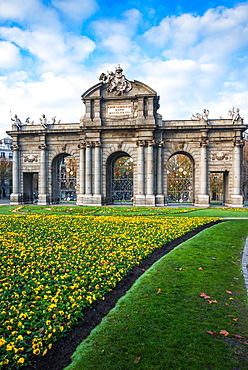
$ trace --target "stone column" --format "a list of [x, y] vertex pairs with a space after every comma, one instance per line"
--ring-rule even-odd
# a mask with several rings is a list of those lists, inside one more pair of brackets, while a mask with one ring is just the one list
[[195, 205], [203, 207], [208, 207], [209, 205], [210, 200], [208, 192], [208, 162], [207, 158], [208, 154], [207, 152], [208, 140], [202, 140], [200, 143], [199, 174], [200, 172], [199, 181], [199, 193], [197, 197], [196, 198], [198, 199]]
[[146, 205], [151, 206], [155, 206], [154, 184], [154, 157], [153, 159], [154, 153], [153, 149], [155, 144], [154, 140], [152, 140], [148, 142], [147, 155], [147, 188], [146, 201]]
[[79, 155], [79, 173], [78, 188], [77, 201], [77, 205], [83, 205], [83, 196], [85, 193], [85, 152], [86, 144], [85, 142], [81, 142], [78, 146], [80, 152]]
[[22, 203], [22, 199], [20, 191], [20, 158], [19, 147], [17, 144], [13, 144], [12, 147], [13, 154], [12, 167], [12, 193], [10, 196], [10, 204], [13, 205], [17, 205]]
[[241, 188], [241, 176], [242, 156], [242, 152], [243, 140], [235, 140], [233, 144], [233, 159], [232, 168], [233, 172], [232, 181], [233, 179], [232, 193], [230, 198], [231, 202], [230, 206], [235, 207], [243, 207], [243, 198]]
[[44, 142], [37, 147], [40, 149], [40, 170], [39, 177], [40, 175], [39, 183], [40, 185], [38, 197], [38, 204], [41, 205], [45, 205], [49, 204], [49, 197], [47, 193], [47, 185], [48, 181], [47, 176], [46, 155], [47, 146]]
[[157, 180], [156, 199], [156, 205], [159, 206], [164, 206], [165, 200], [165, 198], [163, 192], [163, 163], [162, 159], [163, 147], [163, 141], [159, 141], [161, 142], [158, 142], [157, 151]]
[[85, 161], [85, 194], [83, 197], [83, 201], [84, 205], [91, 205], [92, 203], [92, 142], [88, 141], [86, 142]]
[[141, 206], [145, 205], [145, 180], [144, 176], [145, 172], [145, 166], [144, 149], [146, 144], [144, 140], [139, 140], [136, 142], [137, 148], [137, 164], [136, 185], [137, 193], [134, 198], [134, 205], [137, 206]]
[[94, 194], [92, 200], [92, 204], [100, 206], [101, 204], [102, 206], [101, 184], [101, 142], [99, 141], [94, 143], [95, 145], [95, 153], [94, 172]]

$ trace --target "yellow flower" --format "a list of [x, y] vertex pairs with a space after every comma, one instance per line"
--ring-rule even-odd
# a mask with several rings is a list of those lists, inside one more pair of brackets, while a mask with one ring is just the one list
[[23, 365], [25, 361], [26, 360], [22, 357], [20, 357], [17, 362], [18, 364]]
[[4, 338], [0, 338], [0, 347], [4, 345], [6, 342]]
[[38, 348], [33, 350], [33, 354], [38, 355], [40, 354], [40, 349]]

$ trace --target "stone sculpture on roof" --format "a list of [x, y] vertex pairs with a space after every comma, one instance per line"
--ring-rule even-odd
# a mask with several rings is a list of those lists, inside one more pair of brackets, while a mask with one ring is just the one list
[[130, 81], [127, 80], [124, 74], [122, 74], [123, 70], [120, 66], [116, 67], [115, 73], [111, 72], [107, 72], [107, 74], [103, 73], [100, 75], [99, 80], [104, 84], [108, 84], [108, 89], [107, 87], [108, 92], [112, 92], [115, 91], [115, 95], [118, 96], [128, 92], [132, 89], [132, 85]]

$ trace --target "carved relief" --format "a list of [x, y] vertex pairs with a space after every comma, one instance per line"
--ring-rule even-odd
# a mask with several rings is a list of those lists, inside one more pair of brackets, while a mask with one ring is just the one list
[[228, 152], [220, 151], [219, 152], [215, 152], [211, 153], [211, 160], [227, 160], [229, 159], [228, 154]]
[[23, 157], [23, 161], [26, 162], [31, 163], [38, 162], [39, 158], [40, 157], [36, 154], [24, 154]]

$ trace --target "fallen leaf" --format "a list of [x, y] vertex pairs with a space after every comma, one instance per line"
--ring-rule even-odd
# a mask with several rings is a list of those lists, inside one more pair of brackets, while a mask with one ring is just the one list
[[237, 334], [236, 334], [232, 336], [236, 337], [234, 338], [240, 339], [244, 339], [244, 337]]
[[231, 294], [233, 294], [231, 291], [227, 290], [226, 293]]
[[201, 267], [199, 267], [198, 270], [203, 270], [203, 268]]
[[217, 300], [209, 300], [207, 301], [211, 304], [214, 303], [218, 303]]
[[218, 333], [223, 335], [225, 336], [228, 336], [229, 334], [229, 332], [225, 330], [222, 330]]
[[137, 357], [134, 361], [134, 363], [139, 363], [141, 358], [141, 356]]
[[200, 293], [200, 295], [199, 293], [200, 297], [202, 297], [206, 299], [208, 299], [212, 298], [205, 293]]
[[159, 288], [157, 292], [158, 293], [156, 294], [161, 293], [161, 289]]
[[209, 330], [206, 331], [206, 332], [211, 335], [214, 335], [214, 332]]
[[215, 335], [219, 333], [218, 332], [209, 330], [206, 331], [206, 332], [211, 335]]
[[175, 270], [182, 271], [184, 269], [182, 268], [175, 268]]

